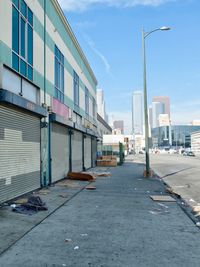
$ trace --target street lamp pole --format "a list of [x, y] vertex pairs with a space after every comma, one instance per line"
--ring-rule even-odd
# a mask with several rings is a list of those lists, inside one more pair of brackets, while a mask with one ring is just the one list
[[146, 73], [146, 57], [145, 42], [145, 38], [155, 31], [163, 31], [170, 30], [170, 28], [168, 27], [161, 27], [148, 32], [145, 32], [143, 28], [142, 33], [142, 42], [143, 60], [143, 84], [144, 102], [144, 113], [145, 131], [145, 148], [146, 166], [146, 177], [149, 177], [150, 175], [150, 166], [149, 147], [149, 127], [148, 116], [147, 97], [147, 92]]
[[146, 176], [147, 178], [150, 174], [150, 168], [149, 151], [149, 129], [147, 104], [147, 97], [146, 80], [146, 58], [145, 41], [145, 33], [143, 28], [142, 33], [142, 40], [143, 58], [143, 82], [144, 106], [144, 113], [145, 131], [145, 148], [146, 166]]

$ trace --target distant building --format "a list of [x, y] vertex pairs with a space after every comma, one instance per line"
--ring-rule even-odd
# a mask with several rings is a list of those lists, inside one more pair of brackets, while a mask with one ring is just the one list
[[112, 114], [109, 114], [108, 117], [108, 122], [109, 126], [113, 129], [114, 125], [113, 127], [114, 117]]
[[149, 106], [148, 112], [149, 124], [150, 130], [152, 128], [153, 122], [152, 108], [152, 106]]
[[111, 135], [112, 133], [112, 129], [104, 119], [97, 113], [97, 129], [98, 133], [97, 144], [97, 150], [99, 153], [102, 152], [103, 140], [103, 136], [106, 135]]
[[170, 125], [170, 121], [169, 116], [168, 114], [160, 114], [158, 118], [158, 121], [159, 127], [165, 126], [169, 126]]
[[160, 114], [164, 114], [165, 112], [165, 108], [163, 103], [159, 102], [152, 102], [152, 128], [160, 127], [159, 126], [159, 116]]
[[121, 134], [124, 134], [124, 121], [122, 120], [116, 120], [118, 121], [114, 121], [113, 124], [113, 130], [121, 130]]
[[170, 119], [170, 100], [168, 96], [154, 96], [152, 100], [152, 102], [159, 102], [164, 104], [164, 112], [162, 113], [167, 114], [168, 114]]
[[176, 147], [191, 147], [191, 134], [197, 131], [200, 131], [200, 126], [182, 125], [176, 125], [172, 126], [165, 126], [154, 128], [152, 130], [152, 139], [153, 147], [171, 146]]
[[196, 126], [200, 126], [200, 120], [193, 120], [192, 123], [192, 125]]
[[198, 132], [195, 132], [191, 134], [191, 149], [194, 153], [196, 155], [200, 155], [200, 131], [196, 131]]
[[132, 101], [132, 125], [133, 133], [136, 134], [143, 134], [143, 125], [144, 121], [143, 102], [143, 95], [142, 91], [135, 91], [133, 92]]
[[136, 154], [137, 154], [145, 148], [145, 139], [144, 135], [135, 135], [134, 138], [135, 138], [134, 142], [135, 140], [134, 145], [134, 150]]
[[104, 93], [102, 89], [97, 89], [97, 113], [107, 122], [108, 122], [108, 118], [106, 113], [105, 104], [104, 97]]
[[112, 151], [115, 155], [117, 151], [118, 153], [119, 151], [119, 142], [123, 144], [124, 152], [125, 155], [129, 154], [129, 152], [133, 151], [133, 144], [134, 140], [133, 139], [133, 135], [125, 135], [120, 134], [116, 135], [104, 135], [103, 138], [103, 145], [106, 146], [110, 146], [112, 147]]
[[113, 129], [112, 132], [113, 135], [122, 135], [122, 133], [121, 129]]

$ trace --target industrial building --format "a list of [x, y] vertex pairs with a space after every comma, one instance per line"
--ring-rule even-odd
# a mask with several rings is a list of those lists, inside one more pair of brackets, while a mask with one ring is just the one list
[[189, 148], [190, 146], [191, 148], [191, 135], [192, 133], [200, 130], [200, 126], [184, 125], [175, 125], [171, 126], [165, 126], [154, 128], [152, 130], [152, 140], [153, 148], [158, 147], [168, 146]]
[[200, 131], [198, 131], [191, 134], [191, 149], [194, 153], [194, 154], [199, 156], [200, 154]]
[[55, 182], [65, 177], [69, 171], [81, 171], [95, 165], [97, 145], [97, 125], [96, 94], [97, 80], [57, 0], [6, 0], [0, 2], [0, 21], [2, 29], [0, 33], [0, 163], [0, 203], [41, 187]]

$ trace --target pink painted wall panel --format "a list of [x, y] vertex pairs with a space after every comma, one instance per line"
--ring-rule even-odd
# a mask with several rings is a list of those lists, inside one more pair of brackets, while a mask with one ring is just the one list
[[58, 101], [57, 99], [53, 98], [52, 105], [53, 112], [65, 118], [69, 118], [69, 108], [63, 104]]

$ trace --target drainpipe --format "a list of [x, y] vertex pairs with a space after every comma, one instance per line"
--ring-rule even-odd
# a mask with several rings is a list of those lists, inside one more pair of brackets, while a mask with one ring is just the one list
[[69, 129], [69, 170], [71, 173], [72, 169], [72, 137], [73, 133], [72, 129]]
[[[41, 131], [43, 131], [42, 136], [43, 136], [42, 141], [43, 142], [42, 147], [42, 162], [41, 160], [42, 171], [41, 184], [42, 186], [46, 186], [47, 184], [47, 179], [48, 179], [47, 175], [49, 168], [48, 160], [49, 156], [48, 151], [48, 125], [47, 118], [45, 117], [42, 123], [44, 129]], [[44, 81], [43, 85], [44, 93], [44, 97], [42, 105], [45, 109], [46, 107], [46, 0], [44, 0], [44, 52]]]
[[44, 0], [44, 105], [46, 105], [46, 0]]
[[84, 172], [86, 170], [85, 166], [84, 153], [85, 155], [84, 146], [84, 140], [86, 137], [86, 135], [84, 134], [82, 134], [82, 168]]

